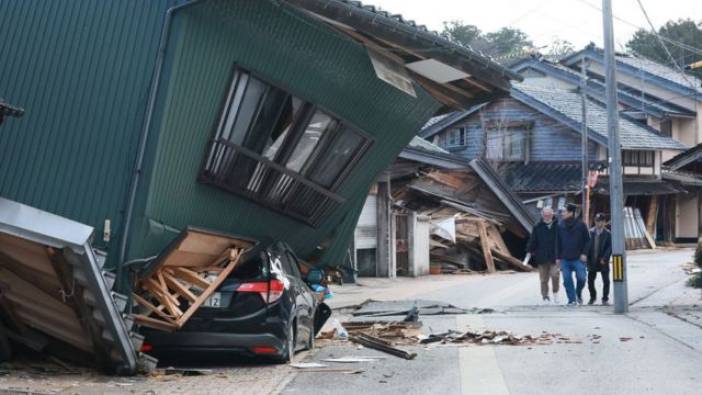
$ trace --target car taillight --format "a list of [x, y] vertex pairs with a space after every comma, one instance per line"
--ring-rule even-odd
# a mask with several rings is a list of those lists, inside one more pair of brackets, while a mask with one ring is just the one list
[[141, 347], [140, 351], [146, 353], [150, 352], [153, 350], [153, 346], [151, 344], [144, 342]]
[[274, 354], [278, 352], [275, 348], [267, 346], [256, 346], [249, 349], [255, 354], [261, 354], [265, 355], [270, 354]]
[[243, 283], [238, 287], [237, 292], [255, 293], [259, 293], [264, 301], [269, 304], [278, 300], [282, 295], [285, 287], [282, 281], [275, 279], [273, 279], [267, 282], [255, 282]]

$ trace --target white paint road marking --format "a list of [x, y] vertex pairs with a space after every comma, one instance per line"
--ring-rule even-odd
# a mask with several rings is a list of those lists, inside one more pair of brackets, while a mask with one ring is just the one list
[[[488, 346], [471, 346], [458, 348], [459, 352], [459, 369], [461, 390], [461, 394], [466, 395], [508, 395], [510, 394], [501, 370], [498, 365], [494, 347], [490, 345]], [[456, 317], [458, 330], [465, 330], [468, 326], [473, 330], [479, 330], [486, 329], [482, 317], [476, 315], [466, 316], [462, 315]]]

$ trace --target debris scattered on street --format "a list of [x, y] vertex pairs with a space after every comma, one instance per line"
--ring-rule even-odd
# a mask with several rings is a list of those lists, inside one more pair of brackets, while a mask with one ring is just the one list
[[198, 376], [209, 375], [213, 373], [213, 370], [209, 369], [182, 368], [167, 367], [169, 368], [164, 369], [164, 375], [171, 375], [178, 374], [184, 376]]
[[341, 357], [339, 358], [329, 358], [320, 360], [324, 362], [343, 363], [355, 363], [372, 362], [376, 362], [385, 358], [371, 357]]
[[474, 331], [469, 330], [464, 332], [452, 330], [447, 332], [435, 334], [431, 334], [418, 342], [421, 344], [427, 344], [440, 342], [443, 344], [456, 344], [467, 343], [481, 345], [495, 344], [518, 345], [532, 345], [560, 343], [573, 344], [577, 344], [582, 343], [578, 340], [573, 340], [562, 335], [549, 333], [544, 331], [538, 336], [527, 335], [519, 336], [507, 331], [496, 331], [492, 330]]
[[328, 366], [329, 365], [313, 362], [301, 362], [299, 363], [291, 363], [290, 366], [297, 369], [315, 369], [324, 368]]
[[356, 310], [352, 312], [353, 316], [375, 317], [396, 316], [407, 316], [416, 312], [417, 316], [432, 315], [464, 314], [468, 312], [466, 309], [459, 308], [450, 304], [441, 302], [425, 300], [391, 301], [385, 301], [367, 300], [360, 305]]
[[350, 336], [349, 338], [352, 342], [363, 345], [363, 346], [387, 353], [404, 359], [411, 360], [415, 358], [418, 354], [409, 352], [393, 347], [391, 343], [382, 339], [364, 334], [360, 334], [356, 336]]

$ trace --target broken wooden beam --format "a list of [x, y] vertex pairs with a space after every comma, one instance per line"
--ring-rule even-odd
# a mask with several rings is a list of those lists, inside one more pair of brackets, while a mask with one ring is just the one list
[[489, 242], [485, 222], [481, 221], [478, 224], [478, 229], [480, 242], [488, 273], [492, 273], [496, 272], [495, 262], [494, 261]]
[[371, 336], [363, 334], [359, 334], [358, 336], [350, 336], [349, 340], [353, 342], [364, 346], [370, 348], [380, 351], [408, 360], [414, 359], [417, 355], [416, 353], [413, 353], [403, 350], [394, 347], [387, 342], [381, 339]]
[[492, 249], [492, 253], [499, 259], [503, 261], [511, 266], [517, 270], [528, 272], [532, 271], [533, 267], [529, 265], [524, 264], [519, 260], [510, 255], [505, 254], [501, 252], [496, 249]]

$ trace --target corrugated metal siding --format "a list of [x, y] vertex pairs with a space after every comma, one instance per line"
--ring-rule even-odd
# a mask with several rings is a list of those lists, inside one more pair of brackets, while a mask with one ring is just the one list
[[26, 109], [25, 117], [6, 123], [0, 131], [0, 195], [101, 228], [105, 218], [112, 218], [114, 231], [119, 225], [143, 116], [163, 18], [169, 0], [0, 0], [0, 96]]
[[[156, 252], [162, 245], [160, 230], [152, 224], [159, 222], [177, 228], [194, 225], [253, 236], [271, 236], [288, 241], [302, 255], [309, 253], [326, 237], [334, 233], [346, 237], [345, 244], [350, 240], [358, 213], [345, 214], [353, 207], [359, 209], [373, 179], [394, 158], [438, 108], [438, 103], [418, 87], [416, 100], [376, 78], [364, 47], [320, 24], [268, 2], [252, 0], [214, 1], [198, 5], [176, 16], [174, 23], [174, 44], [168, 58], [170, 65], [168, 87], [159, 101], [159, 119], [154, 136], [160, 136], [149, 144], [156, 149], [153, 171], [146, 175], [148, 182], [147, 190], [140, 196], [146, 200], [140, 230], [134, 237], [135, 242], [130, 250], [130, 256], [142, 256]], [[253, 71], [270, 81], [286, 87], [294, 94], [318, 104], [359, 127], [375, 139], [374, 144], [338, 192], [350, 201], [316, 229], [210, 186], [199, 184], [196, 180], [215, 121], [219, 116], [221, 102], [235, 63]], [[335, 244], [332, 250], [343, 253], [343, 249]]]
[[[486, 133], [481, 130], [481, 121], [496, 120], [533, 121], [534, 125], [530, 132], [529, 151], [529, 161], [554, 161], [575, 160], [579, 159], [581, 139], [579, 134], [570, 128], [513, 99], [502, 99], [490, 104], [479, 113], [473, 114], [466, 121], [454, 127], [466, 127], [469, 131], [468, 146], [463, 150], [450, 150], [454, 153], [472, 159], [480, 155], [485, 142]], [[588, 145], [590, 159], [597, 160], [597, 144], [591, 141]], [[448, 130], [441, 133], [441, 135], [447, 134]]]

